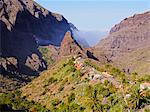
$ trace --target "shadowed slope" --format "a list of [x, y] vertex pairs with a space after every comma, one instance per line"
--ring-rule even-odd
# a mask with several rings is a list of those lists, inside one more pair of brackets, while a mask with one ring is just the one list
[[[31, 76], [36, 76], [42, 71], [46, 69], [47, 69], [47, 65], [45, 61], [42, 59], [42, 55], [39, 51], [38, 49], [39, 45], [47, 45], [51, 44], [56, 46], [60, 46], [60, 44], [66, 32], [66, 31], [70, 30], [70, 28], [69, 24], [65, 18], [61, 15], [54, 13], [50, 12], [42, 7], [32, 0], [2, 0], [0, 3], [0, 30], [1, 34], [0, 43], [1, 41], [0, 53], [1, 57], [0, 58], [0, 71], [1, 75], [5, 76], [8, 78], [13, 78], [13, 80], [17, 80], [19, 82], [26, 82], [30, 81]], [[7, 60], [10, 59], [12, 60]]]

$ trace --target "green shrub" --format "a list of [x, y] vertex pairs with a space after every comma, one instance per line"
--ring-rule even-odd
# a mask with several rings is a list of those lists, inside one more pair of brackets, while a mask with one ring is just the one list
[[16, 91], [8, 92], [9, 93], [4, 93], [0, 95], [0, 108], [1, 106], [0, 110], [4, 110], [3, 109], [2, 105], [6, 105], [11, 106], [13, 110], [17, 110], [28, 111], [34, 107], [34, 110], [46, 112], [50, 111], [49, 110], [42, 106], [38, 103], [36, 103], [32, 101], [29, 101], [25, 98], [27, 97], [21, 97], [21, 92], [17, 90]]
[[138, 77], [138, 82], [150, 82], [150, 75], [143, 75], [141, 76]]
[[52, 59], [52, 55], [51, 50], [47, 47], [39, 47], [39, 51], [40, 51], [42, 55], [44, 60], [46, 61], [48, 65], [52, 65], [55, 61], [56, 60]]
[[75, 94], [73, 93], [71, 93], [69, 97], [68, 95], [68, 103], [70, 103], [75, 100]]
[[144, 112], [150, 112], [150, 109], [144, 109]]
[[109, 81], [107, 80], [106, 81], [105, 79], [104, 84], [106, 87], [109, 83]]
[[58, 82], [56, 81], [58, 80], [53, 77], [52, 77], [46, 81], [44, 87], [45, 87], [55, 82]]
[[72, 59], [69, 59], [67, 64], [70, 65], [74, 65], [74, 64], [75, 59], [74, 58], [70, 58]]
[[87, 60], [84, 62], [87, 66], [88, 65], [94, 68], [99, 71], [101, 71], [100, 67], [96, 64], [90, 61], [91, 60]]
[[79, 105], [75, 103], [71, 103], [69, 106], [69, 112], [83, 112], [85, 109], [86, 108], [82, 107]]
[[76, 70], [77, 69], [73, 66], [70, 66], [66, 72], [75, 72]]
[[112, 67], [113, 66], [109, 64], [105, 64], [105, 68], [108, 69]]
[[56, 106], [62, 102], [57, 99], [54, 100], [52, 100], [51, 103], [52, 106]]
[[61, 85], [58, 90], [59, 91], [61, 91], [65, 88], [63, 87], [65, 86]]
[[111, 75], [115, 76], [119, 76], [121, 73], [121, 71], [117, 68], [112, 68], [111, 71]]

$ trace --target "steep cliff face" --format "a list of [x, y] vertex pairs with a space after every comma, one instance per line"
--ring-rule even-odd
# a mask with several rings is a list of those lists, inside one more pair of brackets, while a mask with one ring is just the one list
[[1, 29], [0, 27], [1, 33], [1, 56], [5, 58], [6, 57], [13, 57], [17, 59], [18, 63], [18, 69], [21, 73], [28, 74], [33, 74], [33, 72], [37, 72], [41, 71], [46, 68], [46, 63], [42, 60], [41, 55], [37, 48], [38, 48], [39, 45], [47, 45], [51, 44], [56, 46], [60, 46], [60, 44], [63, 38], [66, 31], [70, 30], [70, 28], [69, 24], [66, 19], [62, 16], [61, 15], [50, 12], [31, 0], [2, 0], [0, 4], [0, 9], [1, 7], [0, 14], [0, 19]]
[[[11, 77], [18, 82], [22, 82], [18, 84], [20, 84], [24, 82], [30, 81], [30, 77], [37, 76], [39, 73], [47, 68], [47, 64], [46, 64], [45, 60], [42, 59], [42, 55], [39, 51], [38, 47], [42, 45], [48, 45], [50, 44], [56, 46], [60, 46], [62, 40], [63, 40], [65, 34], [69, 29], [70, 31], [70, 26], [66, 19], [62, 16], [62, 15], [50, 12], [42, 7], [32, 0], [1, 0], [0, 3], [0, 31], [1, 35], [0, 42], [1, 43], [0, 52], [1, 57], [0, 58], [0, 73], [5, 77], [3, 78], [7, 78]], [[11, 88], [6, 84], [8, 83], [4, 83], [4, 87], [6, 87]], [[11, 59], [15, 60], [15, 64], [12, 60], [7, 59]]]
[[[149, 68], [150, 64], [149, 60], [150, 60], [149, 54], [150, 55], [147, 51], [149, 51], [150, 49], [150, 12], [145, 12], [147, 13], [139, 14], [135, 15], [131, 17], [125, 19], [118, 24], [113, 27], [110, 31], [110, 32], [109, 36], [101, 41], [100, 42], [95, 48], [95, 54], [99, 57], [102, 55], [104, 55], [107, 61], [112, 62], [116, 65], [121, 67], [121, 68], [131, 72], [136, 71], [140, 73], [143, 73], [143, 69], [145, 73], [149, 73]], [[144, 56], [142, 52], [144, 52], [145, 55]], [[130, 62], [129, 59], [129, 54], [130, 56]], [[144, 68], [142, 67], [145, 66]]]

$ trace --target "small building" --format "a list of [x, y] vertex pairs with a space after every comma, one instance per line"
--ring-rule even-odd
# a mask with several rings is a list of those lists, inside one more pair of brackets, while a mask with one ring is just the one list
[[82, 63], [78, 63], [80, 64], [75, 64], [76, 69], [78, 70], [82, 69], [83, 65]]

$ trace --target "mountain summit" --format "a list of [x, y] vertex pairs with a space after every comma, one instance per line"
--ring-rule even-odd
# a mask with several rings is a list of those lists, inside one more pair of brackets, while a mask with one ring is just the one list
[[72, 33], [68, 31], [67, 33], [66, 31], [66, 33], [62, 42], [61, 41], [60, 55], [61, 56], [67, 56], [73, 54], [71, 55], [75, 54], [73, 55], [78, 54], [82, 54], [83, 52], [82, 48], [81, 48], [79, 44], [78, 46], [78, 43], [72, 38], [71, 34]]

